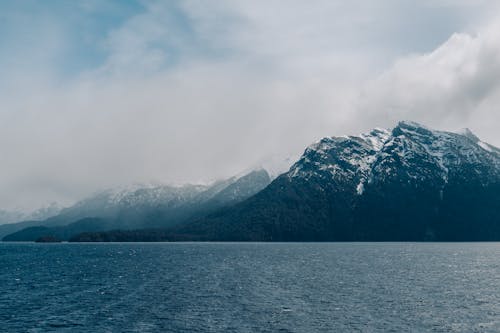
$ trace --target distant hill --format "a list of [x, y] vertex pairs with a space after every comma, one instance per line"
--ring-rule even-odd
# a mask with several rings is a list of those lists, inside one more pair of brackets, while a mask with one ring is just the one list
[[4, 236], [22, 229], [27, 227], [39, 225], [41, 221], [48, 219], [53, 216], [57, 215], [61, 212], [62, 208], [57, 203], [53, 203], [30, 212], [0, 210], [0, 239]]
[[51, 237], [62, 240], [67, 240], [76, 234], [80, 234], [89, 230], [102, 231], [107, 230], [104, 226], [107, 224], [105, 220], [98, 218], [85, 218], [66, 226], [58, 226], [54, 227], [38, 226], [29, 227], [4, 237], [2, 241], [34, 241], [40, 238], [47, 237]]
[[265, 170], [259, 169], [238, 177], [216, 182], [210, 185], [159, 186], [124, 188], [104, 191], [82, 201], [69, 208], [63, 210], [57, 215], [43, 221], [32, 221], [10, 226], [19, 228], [6, 235], [2, 240], [9, 241], [31, 241], [43, 236], [55, 236], [60, 239], [66, 240], [73, 235], [83, 232], [95, 232], [115, 229], [162, 228], [168, 228], [180, 223], [196, 219], [216, 210], [239, 202], [260, 191], [272, 181]]
[[44, 206], [33, 211], [31, 211], [7, 210], [0, 209], [0, 227], [5, 224], [9, 224], [14, 223], [21, 221], [28, 221], [43, 220], [56, 215], [63, 209], [56, 203], [51, 203], [51, 204]]

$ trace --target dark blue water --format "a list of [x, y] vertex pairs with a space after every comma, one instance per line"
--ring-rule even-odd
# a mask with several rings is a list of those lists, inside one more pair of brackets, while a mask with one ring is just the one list
[[500, 244], [492, 243], [472, 244], [399, 244], [395, 243], [363, 244], [338, 243], [320, 244], [210, 244], [204, 243], [148, 244], [13, 244], [0, 243], [0, 332], [410, 332], [500, 332]]

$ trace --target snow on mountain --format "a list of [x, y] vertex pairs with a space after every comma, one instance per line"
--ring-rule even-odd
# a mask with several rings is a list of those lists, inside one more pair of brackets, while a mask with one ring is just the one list
[[263, 190], [241, 203], [180, 228], [176, 232], [181, 235], [193, 235], [194, 239], [213, 240], [290, 241], [435, 241], [500, 240], [500, 154], [497, 148], [483, 143], [469, 131], [461, 134], [435, 130], [414, 122], [402, 121], [390, 130], [378, 129], [356, 136], [326, 137], [306, 148], [304, 153], [288, 172], [278, 177]]
[[33, 211], [13, 210], [0, 210], [0, 224], [4, 224], [13, 223], [21, 221], [34, 220], [44, 220], [53, 216], [57, 215], [63, 208], [59, 204], [55, 203], [50, 204], [39, 208]]
[[[7, 235], [4, 239], [15, 240], [33, 240], [45, 234], [53, 234], [62, 239], [67, 239], [75, 234], [85, 232], [96, 232], [117, 229], [128, 230], [146, 228], [161, 228], [170, 227], [210, 213], [218, 209], [243, 201], [266, 187], [272, 181], [265, 170], [260, 169], [252, 171], [246, 174], [215, 182], [208, 185], [157, 185], [153, 184], [143, 185], [138, 184], [111, 189], [100, 192], [61, 211], [58, 215], [37, 223], [20, 223], [4, 230], [0, 229], [0, 236]], [[29, 227], [42, 225], [41, 229], [33, 229]]]
[[[107, 190], [100, 193], [97, 196], [102, 204], [108, 207], [133, 207], [142, 206], [157, 207], [161, 206], [166, 207], [173, 208], [184, 205], [188, 203], [200, 203], [208, 201], [224, 195], [224, 200], [231, 201], [240, 199], [256, 192], [261, 189], [270, 182], [269, 176], [265, 170], [261, 169], [257, 169], [226, 179], [213, 182], [207, 185], [198, 185], [188, 184], [176, 186], [170, 185], [153, 185], [155, 184], [143, 185], [139, 184]], [[86, 205], [88, 201], [82, 201], [78, 205]], [[90, 198], [90, 202], [96, 199]]]
[[174, 206], [191, 199], [209, 188], [209, 186], [201, 185], [185, 185], [179, 186], [152, 184], [132, 184], [134, 185], [124, 186], [106, 190], [76, 204], [76, 206], [84, 206], [96, 201], [104, 208], [129, 207], [144, 205], [150, 206], [167, 205]]
[[24, 220], [44, 220], [53, 216], [57, 215], [63, 208], [62, 206], [55, 202], [54, 202], [42, 207], [41, 207], [36, 210], [29, 213], [25, 215]]
[[433, 130], [414, 122], [402, 121], [393, 130], [376, 129], [358, 136], [326, 137], [308, 147], [301, 158], [292, 167], [287, 176], [292, 177], [302, 177], [307, 179], [314, 175], [333, 180], [337, 179], [350, 180], [357, 185], [352, 189], [359, 195], [363, 194], [366, 184], [374, 181], [374, 177], [382, 177], [401, 170], [400, 166], [406, 166], [405, 171], [409, 178], [423, 180], [438, 175], [443, 184], [447, 183], [450, 172], [458, 172], [457, 168], [467, 164], [473, 168], [480, 165], [494, 165], [497, 169], [487, 170], [480, 168], [475, 169], [475, 173], [484, 173], [484, 177], [498, 177], [500, 164], [498, 149], [481, 141], [470, 130], [466, 129], [458, 133]]
[[45, 224], [49, 226], [64, 225], [88, 217], [97, 217], [112, 220], [118, 219], [123, 222], [135, 224], [146, 223], [153, 219], [159, 223], [164, 219], [168, 224], [180, 221], [196, 213], [242, 200], [259, 191], [269, 184], [271, 180], [265, 170], [256, 170], [244, 175], [214, 182], [207, 185], [186, 184], [182, 185], [136, 184], [109, 189], [97, 193], [61, 211], [59, 215], [47, 220]]

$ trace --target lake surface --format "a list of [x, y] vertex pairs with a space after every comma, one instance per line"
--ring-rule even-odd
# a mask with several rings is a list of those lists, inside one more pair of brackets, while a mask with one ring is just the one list
[[0, 331], [5, 332], [500, 332], [500, 243], [295, 243], [290, 244], [254, 243], [73, 244], [18, 244], [0, 243]]

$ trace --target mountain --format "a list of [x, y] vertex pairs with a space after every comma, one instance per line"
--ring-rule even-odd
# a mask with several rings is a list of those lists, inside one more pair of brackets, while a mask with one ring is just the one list
[[423, 241], [500, 240], [500, 153], [499, 149], [480, 140], [468, 130], [460, 133], [437, 131], [413, 122], [401, 122], [391, 130], [377, 129], [359, 136], [326, 137], [308, 147], [302, 156], [286, 173], [281, 175], [262, 191], [246, 200], [229, 208], [222, 209], [192, 223], [171, 229], [171, 238], [181, 235], [200, 240], [285, 241]]
[[89, 231], [89, 230], [102, 231], [107, 230], [102, 226], [106, 226], [105, 221], [99, 218], [84, 218], [67, 226], [45, 227], [47, 226], [33, 226], [25, 228], [20, 231], [4, 236], [3, 241], [34, 241], [42, 237], [54, 237], [55, 239], [66, 240], [73, 236], [73, 235]]
[[44, 206], [33, 211], [25, 212], [26, 211], [6, 210], [0, 209], [0, 226], [6, 224], [14, 223], [19, 221], [28, 220], [42, 220], [56, 215], [63, 209], [56, 203], [51, 203], [50, 205]]
[[[12, 211], [0, 210], [0, 239], [4, 236], [22, 229], [27, 227], [39, 225], [40, 221], [47, 219], [53, 216], [58, 215], [62, 208], [57, 203], [53, 203], [43, 207], [31, 212], [16, 211]], [[17, 222], [22, 221], [24, 222]]]
[[0, 225], [7, 224], [19, 221], [24, 219], [25, 214], [23, 212], [6, 210], [1, 210], [0, 208]]
[[222, 207], [234, 204], [243, 200], [258, 192], [270, 183], [270, 178], [266, 170], [260, 169], [238, 177], [233, 177], [226, 180], [218, 181], [210, 185], [156, 186], [136, 186], [114, 189], [101, 192], [77, 203], [71, 207], [64, 209], [57, 215], [43, 221], [21, 223], [19, 229], [13, 231], [3, 238], [8, 241], [33, 240], [42, 236], [52, 235], [64, 240], [77, 233], [94, 231], [101, 231], [115, 229], [165, 228], [201, 217]]

